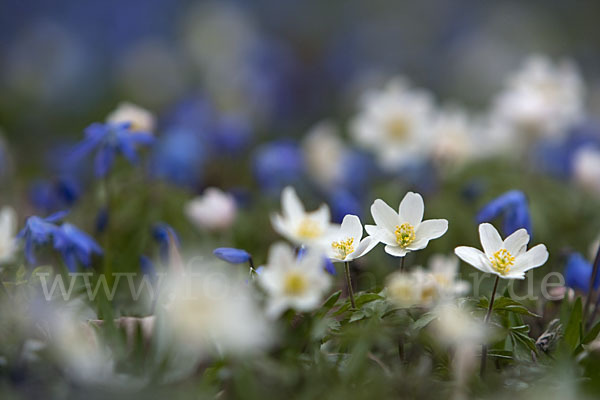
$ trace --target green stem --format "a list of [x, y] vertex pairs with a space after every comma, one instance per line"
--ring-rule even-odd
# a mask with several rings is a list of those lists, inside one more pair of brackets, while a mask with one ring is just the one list
[[345, 272], [347, 284], [348, 293], [350, 298], [351, 304], [353, 309], [356, 309], [356, 304], [355, 302], [351, 279], [350, 272], [349, 262], [345, 262]]
[[594, 262], [592, 274], [589, 284], [589, 288], [588, 293], [585, 304], [583, 314], [584, 326], [587, 326], [587, 321], [588, 313], [591, 302], [593, 296], [595, 283], [598, 273], [600, 266], [600, 247], [599, 245]]
[[[493, 306], [498, 285], [499, 281], [499, 276], [497, 276], [495, 281], [494, 286], [490, 300], [488, 310], [484, 320], [484, 324], [488, 324], [493, 310]], [[482, 347], [481, 362], [480, 371], [480, 375], [483, 379], [485, 373], [487, 354], [487, 344], [483, 344]]]
[[402, 258], [401, 256], [400, 271], [400, 272], [404, 272], [405, 264], [405, 257], [407, 256], [403, 256]]

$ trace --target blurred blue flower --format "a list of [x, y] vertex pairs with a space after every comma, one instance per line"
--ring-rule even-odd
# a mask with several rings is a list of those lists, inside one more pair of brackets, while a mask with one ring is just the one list
[[24, 250], [27, 261], [30, 265], [36, 265], [36, 260], [34, 252], [36, 246], [44, 245], [49, 243], [59, 229], [59, 228], [55, 223], [63, 219], [69, 212], [61, 211], [44, 218], [36, 216], [32, 216], [27, 219], [25, 223], [25, 227], [21, 230], [17, 237], [25, 241], [25, 246]]
[[499, 216], [503, 217], [503, 232], [506, 237], [519, 229], [524, 228], [532, 235], [531, 221], [528, 203], [527, 199], [524, 193], [518, 190], [511, 190], [494, 199], [481, 209], [477, 216], [477, 223], [489, 222]]
[[301, 179], [304, 173], [304, 160], [301, 149], [295, 143], [288, 141], [276, 141], [262, 145], [258, 148], [254, 155], [254, 171], [255, 177], [262, 189], [275, 193], [279, 193], [283, 187], [296, 182]]
[[159, 252], [161, 260], [165, 263], [169, 261], [169, 249], [171, 240], [173, 240], [175, 245], [179, 248], [180, 244], [179, 238], [177, 234], [173, 228], [169, 225], [165, 223], [158, 223], [153, 226], [152, 233], [154, 238], [157, 242], [159, 246]]
[[343, 164], [343, 175], [341, 185], [345, 188], [356, 194], [363, 193], [372, 180], [376, 170], [376, 167], [372, 158], [372, 157], [360, 151], [354, 150], [350, 150], [344, 153], [342, 162]]
[[[593, 270], [593, 265], [579, 253], [573, 253], [568, 258], [564, 273], [565, 281], [566, 286], [585, 292], [589, 291], [590, 282]], [[599, 273], [594, 284], [594, 289], [598, 289], [600, 285], [600, 275]]]
[[132, 132], [130, 129], [130, 123], [120, 123], [116, 124], [110, 123], [93, 123], [84, 130], [85, 137], [73, 150], [71, 157], [71, 161], [77, 161], [82, 159], [92, 152], [96, 151], [94, 170], [97, 177], [104, 177], [110, 170], [118, 153], [122, 154], [128, 161], [134, 164], [138, 162], [137, 149], [137, 145], [149, 145], [154, 142], [154, 138], [151, 134], [142, 132]]
[[198, 184], [202, 177], [204, 160], [205, 156], [204, 151], [204, 147], [199, 137], [191, 131], [178, 129], [177, 130], [169, 131], [164, 134], [154, 148], [152, 156], [151, 169], [152, 174], [157, 178], [166, 180], [174, 184], [185, 186], [193, 186]]
[[[323, 257], [323, 266], [326, 271], [330, 274], [332, 275], [336, 275], [336, 270], [334, 265], [332, 261], [327, 257]], [[306, 254], [307, 250], [308, 249], [304, 246], [303, 246], [298, 249], [297, 258], [300, 259]]]
[[252, 128], [248, 120], [245, 119], [238, 115], [226, 115], [218, 122], [211, 137], [212, 144], [217, 152], [233, 155], [238, 154], [246, 148], [250, 142], [252, 135]]
[[249, 262], [251, 259], [251, 255], [246, 251], [241, 249], [231, 248], [218, 248], [213, 251], [213, 253], [216, 257], [227, 262], [234, 264], [239, 264]]
[[362, 218], [362, 207], [359, 199], [349, 191], [342, 189], [343, 190], [338, 190], [331, 194], [329, 198], [329, 204], [331, 207], [332, 217], [334, 222], [341, 223], [344, 217], [348, 214], [356, 215]]
[[63, 176], [54, 181], [45, 181], [41, 180], [34, 183], [29, 190], [29, 197], [32, 204], [36, 209], [45, 213], [49, 213], [72, 206], [79, 198], [82, 190], [78, 181], [72, 177]]
[[85, 267], [90, 267], [92, 254], [102, 255], [103, 251], [96, 241], [84, 232], [69, 223], [65, 223], [53, 232], [54, 237], [53, 244], [54, 248], [61, 253], [64, 262], [68, 269], [72, 272], [76, 271], [78, 264], [82, 264]]
[[140, 255], [140, 269], [143, 275], [148, 277], [149, 278], [151, 282], [155, 282], [157, 277], [156, 268], [152, 260], [148, 257], [144, 255]]
[[110, 217], [110, 215], [107, 207], [102, 207], [98, 212], [95, 219], [95, 229], [96, 233], [103, 233], [106, 229], [108, 225]]

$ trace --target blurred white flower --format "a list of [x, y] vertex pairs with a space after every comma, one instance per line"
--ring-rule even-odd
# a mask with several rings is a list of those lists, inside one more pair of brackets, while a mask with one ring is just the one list
[[540, 244], [527, 251], [527, 247], [530, 237], [525, 229], [520, 229], [509, 236], [503, 241], [497, 230], [490, 223], [484, 223], [479, 226], [480, 239], [484, 252], [473, 247], [462, 246], [455, 248], [455, 254], [462, 260], [483, 272], [494, 274], [504, 279], [524, 279], [527, 271], [542, 265], [548, 260], [548, 252], [545, 245]]
[[438, 290], [441, 296], [448, 298], [464, 295], [470, 290], [470, 284], [466, 281], [457, 279], [459, 268], [459, 260], [452, 255], [448, 256], [437, 254], [432, 257], [429, 262], [429, 270], [427, 271], [434, 279], [438, 288]]
[[389, 275], [387, 279], [384, 293], [386, 298], [392, 303], [403, 308], [416, 306], [417, 307], [431, 307], [439, 298], [438, 286], [432, 275], [424, 272], [419, 268], [409, 273], [401, 272], [396, 272]]
[[331, 223], [330, 210], [326, 204], [322, 204], [316, 211], [310, 212], [306, 212], [304, 207], [293, 188], [289, 186], [283, 189], [281, 201], [282, 207], [282, 214], [273, 214], [271, 217], [272, 226], [277, 232], [295, 244], [300, 245], [319, 245], [323, 239], [334, 233], [339, 226]]
[[12, 261], [18, 244], [16, 238], [15, 238], [17, 226], [17, 215], [13, 208], [7, 206], [2, 208], [0, 211], [0, 264]]
[[578, 184], [587, 189], [600, 195], [600, 150], [590, 146], [586, 146], [576, 151], [573, 160], [572, 171], [574, 179]]
[[432, 160], [441, 167], [444, 172], [444, 167], [460, 165], [469, 160], [474, 154], [476, 148], [474, 140], [476, 127], [471, 117], [462, 109], [453, 107], [442, 110], [438, 113], [433, 121], [432, 130], [433, 134], [432, 145]]
[[297, 257], [294, 250], [288, 244], [278, 243], [272, 246], [269, 252], [268, 262], [264, 269], [258, 276], [258, 282], [264, 288], [268, 295], [267, 314], [272, 317], [276, 317], [289, 308], [301, 312], [310, 311], [318, 307], [331, 284], [331, 277], [324, 271], [322, 255], [318, 252], [309, 249], [307, 253], [301, 257]]
[[236, 355], [245, 355], [255, 353], [269, 345], [273, 339], [272, 327], [263, 314], [258, 305], [250, 286], [229, 276], [220, 269], [205, 267], [200, 270], [170, 277], [161, 291], [159, 317], [163, 321], [168, 336], [184, 356], [188, 355], [196, 360], [215, 354]]
[[569, 61], [565, 60], [555, 64], [546, 56], [534, 55], [526, 59], [521, 70], [509, 77], [506, 87], [498, 96], [495, 101], [492, 113], [512, 126], [518, 134], [528, 136], [546, 136], [555, 138], [566, 134], [566, 130], [582, 117], [584, 103], [584, 84], [574, 64]]
[[131, 131], [136, 132], [153, 133], [155, 126], [155, 117], [151, 112], [141, 107], [129, 102], [123, 102], [118, 105], [118, 107], [107, 116], [107, 122], [116, 123], [125, 123], [129, 122], [131, 125]]
[[185, 213], [190, 220], [197, 226], [202, 229], [206, 229], [218, 231], [229, 229], [234, 223], [237, 213], [237, 207], [235, 199], [231, 194], [224, 192], [217, 188], [211, 187], [206, 189], [202, 195], [188, 202], [185, 207]]
[[399, 168], [420, 160], [427, 155], [432, 143], [431, 128], [433, 102], [429, 93], [409, 87], [408, 83], [402, 78], [393, 79], [384, 89], [366, 93], [362, 99], [361, 109], [351, 124], [351, 132], [355, 140], [359, 145], [376, 153], [378, 162], [383, 169], [390, 171], [395, 171]]
[[344, 157], [347, 150], [345, 143], [339, 136], [337, 128], [330, 121], [324, 121], [319, 123], [309, 131], [303, 141], [303, 148], [308, 172], [314, 181], [324, 188], [336, 187], [343, 180], [344, 170]]
[[348, 262], [361, 257], [374, 248], [379, 243], [376, 239], [370, 236], [362, 239], [363, 233], [363, 227], [358, 216], [354, 215], [346, 215], [343, 220], [339, 230], [326, 239], [324, 247], [327, 255], [331, 260], [339, 262]]
[[371, 207], [371, 213], [376, 225], [365, 225], [366, 231], [378, 241], [386, 244], [385, 251], [389, 254], [398, 257], [403, 257], [409, 252], [423, 249], [427, 246], [430, 240], [441, 237], [448, 230], [448, 221], [444, 219], [436, 219], [423, 221], [424, 209], [424, 202], [420, 194], [408, 192], [400, 204], [398, 214], [382, 200], [377, 198]]

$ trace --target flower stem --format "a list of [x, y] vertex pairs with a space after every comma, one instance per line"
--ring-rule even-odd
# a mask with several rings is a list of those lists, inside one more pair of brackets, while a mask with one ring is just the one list
[[405, 262], [405, 257], [407, 256], [403, 256], [402, 258], [401, 256], [400, 271], [400, 272], [404, 272]]
[[348, 294], [350, 298], [351, 304], [353, 309], [356, 309], [356, 305], [354, 297], [354, 293], [353, 291], [350, 273], [350, 266], [349, 262], [345, 262], [345, 273], [346, 277]]
[[[494, 286], [490, 300], [488, 310], [484, 320], [484, 324], [488, 324], [493, 310], [493, 306], [498, 285], [499, 281], [499, 276], [497, 276], [495, 281]], [[485, 374], [486, 363], [487, 359], [487, 344], [483, 344], [482, 347], [481, 361], [480, 372], [480, 376], [483, 378]]]
[[589, 284], [589, 288], [588, 293], [585, 304], [583, 313], [583, 317], [584, 323], [588, 320], [587, 319], [589, 309], [593, 295], [594, 291], [595, 281], [596, 281], [600, 266], [600, 247], [599, 245], [594, 262], [592, 274]]

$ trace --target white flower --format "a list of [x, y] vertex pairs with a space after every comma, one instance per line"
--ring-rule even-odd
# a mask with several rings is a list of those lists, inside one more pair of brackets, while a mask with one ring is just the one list
[[352, 122], [351, 127], [351, 132], [357, 143], [365, 148], [375, 152], [380, 166], [387, 170], [394, 171], [413, 162], [421, 160], [427, 153], [432, 143], [430, 123], [431, 119], [432, 101], [431, 96], [426, 92], [410, 88], [406, 81], [402, 79], [394, 79], [383, 90], [369, 92], [364, 96], [360, 112]]
[[438, 254], [432, 257], [429, 262], [429, 268], [428, 272], [435, 280], [441, 295], [445, 297], [454, 297], [464, 295], [470, 290], [470, 286], [469, 282], [457, 279], [459, 268], [459, 261], [456, 257]]
[[548, 260], [548, 252], [545, 245], [541, 244], [534, 247], [527, 251], [527, 245], [530, 239], [529, 235], [525, 229], [520, 229], [509, 236], [503, 241], [497, 230], [490, 223], [484, 223], [479, 226], [480, 239], [484, 252], [478, 249], [470, 247], [463, 246], [455, 248], [455, 254], [464, 261], [483, 272], [494, 274], [504, 279], [524, 279], [527, 271], [542, 265]]
[[563, 61], [559, 64], [553, 64], [549, 58], [535, 55], [526, 60], [522, 69], [508, 80], [507, 88], [499, 95], [495, 102], [493, 113], [510, 124], [521, 134], [546, 135], [550, 137], [559, 137], [566, 134], [566, 129], [578, 121], [583, 113], [584, 84], [575, 66], [570, 61]]
[[306, 212], [293, 187], [286, 187], [282, 192], [282, 214], [273, 214], [271, 217], [272, 226], [277, 232], [292, 242], [298, 245], [307, 245], [318, 244], [326, 237], [335, 231], [338, 226], [330, 223], [330, 213], [329, 208], [326, 204], [322, 204], [316, 211], [310, 212]]
[[462, 109], [454, 107], [440, 111], [437, 115], [433, 122], [432, 130], [433, 134], [432, 145], [432, 160], [442, 167], [450, 165], [460, 165], [474, 156], [474, 151], [476, 147], [475, 138], [475, 124], [471, 117]]
[[325, 293], [330, 288], [331, 278], [325, 271], [323, 267], [323, 259], [320, 253], [310, 250], [298, 260], [292, 248], [288, 244], [279, 243], [272, 246], [269, 252], [268, 262], [264, 269], [258, 276], [258, 282], [265, 290], [269, 296], [267, 308], [267, 314], [272, 317], [276, 317], [289, 308], [302, 312], [312, 310], [318, 307]]
[[488, 336], [489, 330], [481, 319], [477, 319], [467, 310], [459, 307], [455, 304], [451, 303], [442, 303], [434, 308], [432, 312], [436, 317], [431, 326], [440, 341], [448, 346], [457, 346], [463, 344], [481, 344]]
[[348, 262], [361, 257], [374, 248], [379, 243], [376, 239], [370, 236], [362, 239], [363, 231], [363, 227], [358, 216], [354, 215], [346, 215], [343, 220], [341, 225], [338, 231], [330, 236], [325, 242], [325, 248], [327, 256], [335, 262]]
[[107, 116], [107, 121], [113, 123], [125, 123], [129, 122], [131, 125], [131, 131], [136, 132], [152, 133], [155, 127], [155, 118], [153, 114], [147, 110], [134, 104], [127, 102], [121, 102], [118, 107]]
[[308, 172], [314, 181], [324, 188], [328, 188], [339, 185], [343, 178], [345, 173], [344, 168], [344, 160], [347, 150], [344, 142], [338, 134], [337, 128], [330, 121], [322, 121], [312, 128], [303, 140], [303, 149], [305, 156]]
[[583, 187], [588, 189], [600, 195], [600, 150], [590, 146], [586, 146], [576, 151], [573, 160], [573, 174], [575, 181]]
[[17, 241], [15, 237], [17, 225], [17, 219], [16, 212], [10, 207], [4, 207], [0, 212], [0, 264], [12, 261], [16, 250], [17, 250]]
[[202, 196], [196, 198], [187, 203], [185, 207], [185, 213], [191, 221], [199, 227], [217, 231], [221, 230], [225, 230], [231, 227], [235, 220], [237, 213], [237, 208], [235, 198], [230, 194], [224, 192], [218, 188], [210, 187], [205, 190]]
[[431, 274], [424, 273], [421, 269], [417, 269], [409, 273], [401, 272], [392, 273], [388, 276], [385, 291], [385, 296], [389, 301], [402, 308], [414, 306], [425, 307], [429, 307], [435, 303], [439, 298], [439, 293], [437, 283]]
[[183, 355], [188, 354], [194, 359], [201, 359], [212, 354], [243, 355], [265, 348], [271, 341], [273, 337], [270, 324], [265, 317], [248, 285], [229, 276], [220, 269], [203, 266], [202, 270], [171, 277], [161, 291], [159, 316], [164, 323], [170, 338]]
[[440, 237], [447, 231], [448, 221], [444, 219], [436, 219], [423, 221], [424, 205], [422, 197], [418, 193], [408, 192], [400, 204], [398, 214], [381, 199], [375, 200], [371, 207], [371, 213], [376, 224], [365, 226], [366, 231], [378, 241], [386, 244], [385, 250], [388, 254], [399, 257], [404, 257], [408, 252], [423, 249], [428, 245], [429, 241]]

